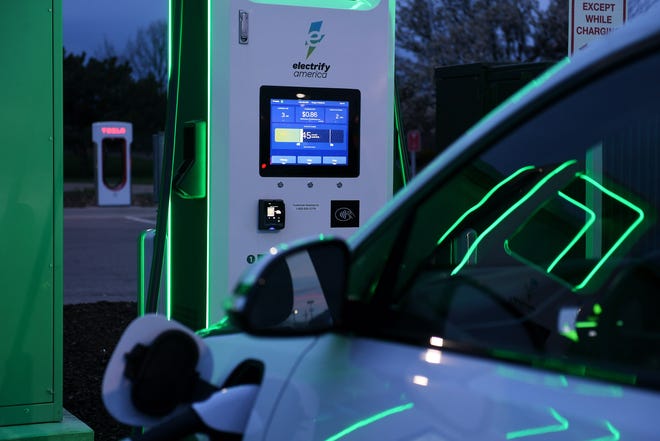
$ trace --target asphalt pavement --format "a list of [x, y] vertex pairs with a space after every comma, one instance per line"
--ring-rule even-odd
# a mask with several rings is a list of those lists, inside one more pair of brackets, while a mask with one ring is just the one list
[[63, 243], [64, 265], [64, 304], [89, 303], [101, 301], [137, 301], [138, 249], [138, 238], [145, 229], [155, 228], [157, 212], [156, 206], [145, 207], [139, 206], [89, 206], [80, 208], [64, 208], [64, 234]]

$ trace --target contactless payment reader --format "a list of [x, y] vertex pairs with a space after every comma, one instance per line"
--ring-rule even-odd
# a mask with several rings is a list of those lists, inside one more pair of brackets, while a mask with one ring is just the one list
[[[194, 160], [206, 167], [206, 192], [200, 191], [200, 198], [206, 198], [206, 309], [205, 326], [224, 316], [223, 305], [243, 272], [274, 246], [301, 238], [319, 235], [348, 237], [391, 198], [393, 192], [395, 0], [224, 0], [209, 2], [208, 79], [206, 133], [184, 140], [206, 148], [207, 157]], [[170, 262], [171, 278], [182, 287], [180, 294], [174, 289], [171, 295], [178, 298], [170, 311], [173, 317], [185, 321], [184, 314], [177, 316], [177, 308], [185, 309], [184, 290], [192, 284], [180, 282], [186, 275], [179, 272], [187, 263]], [[195, 205], [194, 198], [186, 198], [173, 184], [172, 223], [185, 219], [184, 206]], [[176, 242], [169, 252], [174, 260], [179, 246]], [[191, 242], [179, 241], [181, 250]], [[201, 151], [184, 146], [180, 151]], [[185, 180], [185, 174], [177, 174], [177, 180]], [[171, 231], [172, 241], [180, 233]], [[190, 70], [190, 62], [180, 64]], [[180, 40], [185, 46], [186, 32]]]

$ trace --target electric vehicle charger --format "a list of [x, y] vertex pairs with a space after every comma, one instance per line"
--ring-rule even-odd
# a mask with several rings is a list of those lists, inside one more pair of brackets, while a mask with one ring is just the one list
[[[404, 157], [394, 150], [397, 114], [394, 80], [394, 28], [395, 0], [293, 2], [286, 0], [230, 0], [213, 3], [213, 8], [185, 4], [173, 0], [172, 60], [166, 132], [163, 194], [160, 200], [146, 311], [163, 313], [196, 330], [210, 326], [225, 316], [224, 305], [243, 271], [280, 244], [312, 236], [349, 237], [390, 200], [395, 188], [395, 165]], [[206, 33], [200, 31], [200, 22], [208, 26]]]
[[213, 363], [209, 350], [202, 339], [185, 326], [157, 314], [148, 314], [132, 321], [122, 335], [107, 365], [102, 384], [102, 395], [104, 404], [110, 414], [117, 420], [130, 426], [149, 427], [159, 422], [162, 418], [175, 412], [187, 403], [206, 398], [217, 389], [210, 386]]
[[258, 390], [258, 385], [243, 385], [220, 390], [204, 401], [195, 403], [185, 408], [171, 417], [143, 433], [137, 433], [128, 438], [133, 441], [171, 441], [180, 440], [195, 434], [202, 434], [207, 435], [211, 441], [237, 441], [241, 439], [252, 409]]
[[115, 419], [130, 426], [147, 428], [143, 434], [139, 429], [129, 438], [133, 440], [177, 440], [196, 433], [204, 433], [212, 439], [232, 440], [241, 438], [264, 375], [264, 365], [260, 360], [246, 359], [237, 366], [218, 387], [210, 381], [211, 361], [209, 351], [200, 337], [179, 323], [154, 314], [148, 314], [134, 320], [123, 333], [112, 355], [104, 376], [103, 385], [103, 400], [107, 410]]
[[170, 330], [162, 333], [149, 345], [137, 344], [125, 355], [126, 363], [124, 374], [132, 383], [131, 394], [131, 400], [138, 410], [150, 416], [161, 417], [171, 413], [180, 403], [189, 403], [205, 399], [217, 389], [208, 383], [200, 379], [199, 374], [195, 368], [199, 359], [199, 352], [195, 342], [188, 334], [179, 330]]
[[98, 206], [104, 206], [131, 205], [131, 146], [133, 138], [132, 124], [127, 122], [110, 121], [92, 123], [92, 140], [95, 147], [94, 152], [96, 165], [95, 174]]

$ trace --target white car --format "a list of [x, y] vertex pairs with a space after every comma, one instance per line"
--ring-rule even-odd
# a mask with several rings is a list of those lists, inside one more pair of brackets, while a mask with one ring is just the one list
[[[287, 246], [256, 264], [239, 285], [227, 319], [200, 334], [201, 358], [210, 364], [202, 382], [227, 388], [191, 408], [206, 426], [245, 440], [407, 440], [430, 441], [501, 440], [660, 441], [660, 330], [660, 8], [656, 8], [544, 74], [486, 118], [444, 152], [347, 242], [326, 237]], [[160, 419], [150, 422], [156, 434]]]

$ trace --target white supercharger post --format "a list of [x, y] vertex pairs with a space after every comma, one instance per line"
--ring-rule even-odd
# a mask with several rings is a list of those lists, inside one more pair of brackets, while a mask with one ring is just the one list
[[393, 189], [394, 59], [394, 0], [224, 0], [210, 2], [210, 77], [208, 186], [209, 190], [208, 321], [213, 322], [223, 316], [223, 304], [242, 272], [273, 246], [303, 237], [325, 234], [347, 237], [391, 198]]
[[109, 122], [96, 122], [92, 124], [92, 139], [94, 144], [96, 161], [95, 178], [96, 178], [97, 200], [99, 206], [120, 205], [131, 205], [131, 162], [132, 124], [127, 122], [107, 121]]

